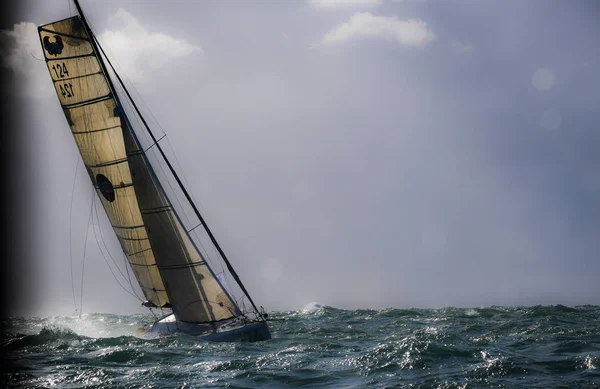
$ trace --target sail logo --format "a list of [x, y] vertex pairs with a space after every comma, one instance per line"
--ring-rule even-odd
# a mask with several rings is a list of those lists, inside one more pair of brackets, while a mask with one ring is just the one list
[[55, 56], [62, 53], [62, 49], [64, 48], [64, 45], [60, 36], [56, 35], [54, 35], [55, 42], [50, 42], [50, 38], [49, 36], [45, 36], [43, 40], [44, 44], [44, 47], [49, 54]]

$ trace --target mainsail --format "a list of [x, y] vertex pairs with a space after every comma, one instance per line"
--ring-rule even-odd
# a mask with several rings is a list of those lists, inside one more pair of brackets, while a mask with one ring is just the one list
[[151, 304], [158, 307], [171, 307], [178, 321], [202, 323], [228, 319], [242, 314], [237, 305], [210, 268], [190, 237], [166, 195], [145, 154], [110, 83], [96, 48], [80, 17], [77, 16], [38, 27], [47, 65], [60, 102], [91, 180], [144, 295]]

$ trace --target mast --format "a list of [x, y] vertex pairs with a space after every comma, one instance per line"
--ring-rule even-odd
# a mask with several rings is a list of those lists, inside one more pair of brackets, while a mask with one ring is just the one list
[[[146, 129], [167, 165], [169, 169], [193, 210], [195, 214], [204, 228], [211, 241], [223, 259], [230, 273], [248, 299], [258, 316], [264, 320], [262, 313], [257, 307], [219, 244], [198, 209], [166, 155], [126, 87], [121, 78], [114, 68], [110, 60], [106, 55], [103, 49], [99, 45], [88, 24], [78, 0], [74, 0], [76, 7], [81, 18], [82, 23], [90, 39], [90, 43], [95, 51], [103, 54], [116, 77]], [[109, 75], [106, 65], [100, 55], [98, 55], [99, 63], [115, 99], [120, 107], [122, 106], [113, 83]]]

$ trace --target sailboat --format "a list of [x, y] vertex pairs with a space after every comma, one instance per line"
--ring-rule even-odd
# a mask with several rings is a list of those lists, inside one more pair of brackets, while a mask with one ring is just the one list
[[[258, 341], [271, 339], [264, 308], [259, 310], [214, 236], [142, 114], [90, 28], [79, 3], [75, 0], [78, 15], [39, 26], [38, 30], [45, 60], [61, 106], [92, 183], [133, 273], [146, 300], [142, 304], [151, 309], [167, 310], [167, 314], [159, 318], [143, 332], [158, 335], [179, 332], [195, 335], [202, 339], [213, 341]], [[145, 130], [193, 211], [203, 229], [241, 291], [242, 296], [239, 301], [225, 284], [221, 273], [215, 273], [186, 228], [157, 175], [139, 136], [141, 130]], [[123, 104], [128, 101], [142, 127], [135, 129]], [[251, 308], [245, 309], [244, 298], [250, 303]], [[118, 94], [115, 85], [121, 86]]]

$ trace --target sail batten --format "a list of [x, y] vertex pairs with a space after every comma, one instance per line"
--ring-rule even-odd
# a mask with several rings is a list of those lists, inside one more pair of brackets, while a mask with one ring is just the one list
[[58, 97], [91, 180], [101, 201], [117, 239], [150, 306], [171, 308], [179, 321], [203, 323], [228, 319], [241, 314], [235, 302], [223, 288], [189, 236], [154, 172], [119, 101], [94, 44], [80, 18], [78, 16], [42, 26], [38, 29], [48, 68]]

